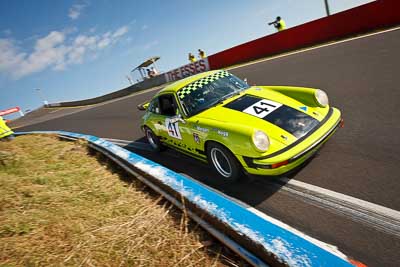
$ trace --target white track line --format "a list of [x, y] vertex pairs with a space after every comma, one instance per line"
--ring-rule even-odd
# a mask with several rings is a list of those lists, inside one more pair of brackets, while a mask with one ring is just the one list
[[[371, 227], [378, 230], [400, 238], [400, 212], [386, 207], [340, 193], [292, 179], [282, 178], [278, 180], [262, 180], [267, 184], [278, 187], [279, 191], [284, 192], [301, 199], [303, 201], [318, 207], [324, 208], [334, 213]], [[149, 144], [145, 143], [118, 139], [102, 138], [118, 145], [131, 147], [144, 150], [151, 151]], [[237, 202], [242, 202], [236, 199], [233, 200]], [[258, 211], [251, 207], [248, 208]], [[262, 214], [259, 211], [257, 213]]]
[[335, 45], [355, 40], [369, 37], [393, 31], [399, 30], [400, 26], [393, 28], [381, 31], [363, 35], [362, 36], [354, 37], [343, 40], [325, 44], [319, 45], [314, 47], [306, 48], [292, 52], [289, 52], [275, 56], [270, 57], [254, 61], [231, 67], [225, 69], [230, 70], [245, 67], [251, 65], [260, 63], [280, 58], [305, 52], [321, 48]]
[[281, 191], [286, 192], [299, 198], [305, 202], [320, 207], [327, 209], [337, 214], [346, 216], [345, 217], [373, 228], [380, 231], [400, 238], [400, 212], [392, 209], [346, 195], [306, 183], [296, 180], [284, 178], [280, 179]]
[[339, 199], [360, 207], [364, 209], [369, 210], [373, 212], [381, 214], [384, 216], [400, 221], [400, 212], [386, 207], [369, 202], [359, 199], [346, 195], [309, 184], [296, 180], [290, 180], [286, 178], [282, 178], [281, 180], [288, 185], [292, 185], [301, 188], [311, 191], [320, 193], [328, 196], [334, 198]]

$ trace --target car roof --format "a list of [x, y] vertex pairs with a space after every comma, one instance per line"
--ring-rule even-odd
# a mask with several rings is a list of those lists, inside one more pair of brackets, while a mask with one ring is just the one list
[[194, 75], [190, 76], [178, 81], [174, 82], [171, 84], [162, 89], [158, 94], [169, 92], [175, 93], [176, 92], [183, 87], [197, 80], [205, 77], [214, 73], [221, 71], [222, 70], [212, 70], [214, 71], [209, 71]]

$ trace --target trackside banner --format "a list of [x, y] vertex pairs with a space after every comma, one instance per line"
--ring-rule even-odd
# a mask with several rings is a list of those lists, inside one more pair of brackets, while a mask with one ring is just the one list
[[4, 110], [0, 111], [0, 116], [2, 116], [17, 112], [21, 111], [20, 110], [20, 108], [18, 107], [13, 107], [15, 108], [11, 108]]
[[189, 64], [180, 67], [170, 71], [164, 74], [167, 81], [168, 82], [179, 80], [190, 76], [196, 74], [210, 70], [209, 65], [208, 58], [205, 58]]

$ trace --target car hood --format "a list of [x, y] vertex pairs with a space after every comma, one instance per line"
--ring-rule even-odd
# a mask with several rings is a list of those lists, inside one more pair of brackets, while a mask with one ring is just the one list
[[289, 145], [304, 136], [318, 125], [326, 113], [318, 107], [309, 107], [294, 99], [266, 87], [251, 87], [240, 94], [229, 99], [195, 116], [206, 121], [211, 120], [218, 121], [223, 124], [228, 128], [239, 127], [245, 125], [252, 128], [261, 130], [267, 133], [269, 137], [282, 144]]

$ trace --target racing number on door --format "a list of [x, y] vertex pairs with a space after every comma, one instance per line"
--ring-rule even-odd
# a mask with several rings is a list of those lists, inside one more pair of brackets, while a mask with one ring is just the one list
[[243, 111], [243, 112], [262, 118], [266, 117], [267, 115], [281, 106], [282, 106], [282, 104], [272, 101], [264, 99], [263, 99], [248, 107], [244, 110]]
[[182, 139], [178, 123], [180, 122], [172, 122], [171, 119], [167, 118], [165, 122], [165, 125], [169, 136], [170, 136], [177, 139]]

